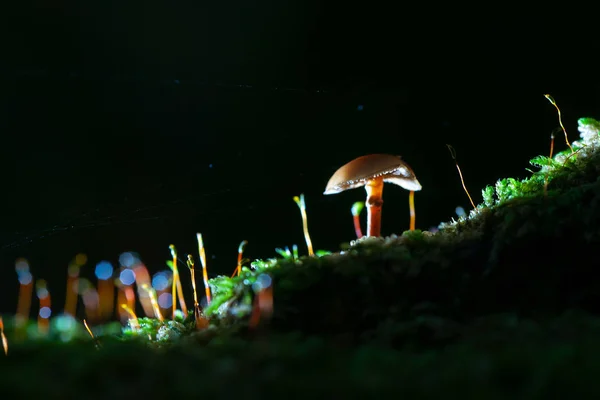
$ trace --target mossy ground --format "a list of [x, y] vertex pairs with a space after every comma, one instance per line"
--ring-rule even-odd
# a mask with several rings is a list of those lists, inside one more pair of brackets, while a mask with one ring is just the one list
[[[291, 396], [309, 393], [313, 398], [337, 395], [355, 397], [379, 393], [417, 396], [421, 398], [447, 396], [467, 398], [581, 398], [600, 395], [596, 377], [600, 369], [600, 320], [595, 317], [600, 310], [600, 261], [596, 253], [600, 245], [600, 182], [599, 122], [591, 119], [580, 119], [581, 140], [552, 158], [536, 157], [531, 163], [541, 169], [524, 180], [504, 179], [484, 190], [484, 202], [460, 220], [442, 224], [438, 233], [411, 231], [397, 237], [360, 239], [341, 252], [314, 257], [287, 256], [282, 259], [256, 260], [236, 278], [220, 277], [211, 281], [214, 300], [204, 314], [211, 319], [211, 328], [195, 332], [189, 320], [157, 336], [159, 325], [147, 320], [144, 329], [156, 329], [155, 334], [140, 334], [127, 329], [125, 336], [102, 336], [99, 350], [91, 340], [66, 343], [32, 341], [11, 346], [9, 356], [0, 359], [2, 389], [30, 395], [50, 394], [119, 396], [220, 393], [256, 397], [269, 393]], [[272, 284], [274, 307], [271, 317], [263, 316], [257, 328], [247, 327], [264, 275]]]

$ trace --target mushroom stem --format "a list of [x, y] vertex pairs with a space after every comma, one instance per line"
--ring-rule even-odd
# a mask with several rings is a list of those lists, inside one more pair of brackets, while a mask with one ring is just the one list
[[416, 220], [414, 201], [414, 191], [410, 191], [409, 196], [410, 219], [410, 228], [408, 228], [412, 231], [415, 230], [415, 218]]
[[382, 195], [384, 183], [382, 179], [369, 180], [365, 186], [367, 194], [366, 204], [367, 206], [367, 236], [380, 236], [381, 226], [381, 215], [383, 202]]

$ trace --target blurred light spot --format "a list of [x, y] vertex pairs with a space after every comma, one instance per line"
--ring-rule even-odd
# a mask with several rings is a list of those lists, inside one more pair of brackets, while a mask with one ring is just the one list
[[80, 267], [78, 264], [70, 264], [68, 268], [68, 275], [71, 277], [76, 277], [79, 275]]
[[111, 263], [107, 261], [101, 261], [96, 265], [95, 272], [96, 277], [101, 280], [106, 280], [111, 278], [113, 273], [113, 267]]
[[134, 253], [130, 252], [123, 252], [119, 257], [119, 261], [120, 265], [129, 268], [138, 263], [139, 263], [139, 259]]
[[51, 311], [50, 307], [45, 307], [47, 306], [40, 308], [39, 312], [39, 316], [42, 318], [46, 319], [50, 317], [51, 315]]
[[172, 297], [171, 293], [165, 292], [158, 297], [158, 303], [161, 308], [167, 309], [172, 308]]
[[135, 281], [135, 274], [133, 270], [129, 269], [124, 269], [120, 274], [119, 278], [122, 284], [127, 285], [132, 285]]
[[87, 262], [87, 255], [82, 253], [78, 254], [77, 254], [75, 258], [75, 263], [80, 266], [82, 266], [86, 264]]
[[357, 106], [357, 111], [362, 111], [364, 108], [365, 107], [361, 104]]
[[84, 304], [87, 308], [93, 309], [97, 309], [98, 308], [99, 300], [99, 296], [96, 290], [92, 289], [93, 288], [89, 288], [83, 292], [82, 297]]
[[76, 322], [74, 318], [70, 315], [66, 314], [67, 315], [61, 315], [55, 318], [53, 322], [54, 322], [56, 329], [60, 331], [68, 331], [72, 329], [76, 326]]
[[80, 278], [76, 280], [77, 285], [76, 286], [76, 290], [78, 294], [83, 295], [91, 286], [92, 288], [92, 284], [88, 279], [84, 278]]
[[170, 278], [167, 274], [166, 272], [157, 272], [152, 279], [152, 286], [155, 290], [159, 291], [164, 290], [170, 286]]
[[208, 166], [209, 168], [213, 168], [213, 164], [209, 164]]
[[15, 268], [17, 272], [16, 273], [29, 271], [29, 265], [26, 259], [22, 258], [20, 258], [16, 261], [15, 266]]
[[252, 287], [255, 292], [258, 292], [271, 286], [272, 282], [272, 278], [267, 274], [262, 274], [257, 277], [255, 283], [253, 283]]
[[31, 283], [33, 278], [32, 277], [31, 273], [27, 271], [23, 271], [18, 274], [18, 279], [21, 285], [27, 285]]
[[176, 84], [180, 84], [180, 81], [177, 79], [175, 79], [174, 82]]
[[36, 293], [39, 299], [43, 299], [47, 297], [49, 294], [48, 290], [44, 287], [42, 287], [37, 289]]
[[458, 217], [462, 217], [466, 216], [466, 213], [463, 207], [459, 206], [457, 206], [455, 210], [456, 213]]

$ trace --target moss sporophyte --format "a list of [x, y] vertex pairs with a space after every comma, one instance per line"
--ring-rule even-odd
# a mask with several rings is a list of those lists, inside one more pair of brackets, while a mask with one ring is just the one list
[[[548, 156], [535, 156], [529, 163], [537, 169], [524, 179], [504, 178], [482, 190], [482, 203], [475, 205], [471, 211], [455, 220], [441, 223], [435, 233], [416, 229], [413, 194], [422, 188], [410, 166], [397, 156], [382, 154], [365, 155], [349, 162], [336, 171], [326, 185], [325, 195], [364, 185], [368, 199], [351, 207], [356, 239], [337, 252], [314, 250], [308, 229], [307, 204], [303, 194], [292, 198], [299, 208], [308, 255], [299, 255], [298, 245], [275, 250], [279, 257], [250, 261], [242, 257], [247, 240], [239, 244], [233, 275], [209, 278], [203, 238], [199, 232], [197, 254], [188, 254], [184, 263], [172, 244], [169, 271], [161, 272], [161, 279], [154, 279], [142, 261], [133, 254], [120, 261], [119, 268], [110, 268], [110, 276], [99, 278], [98, 288], [78, 274], [87, 261], [85, 255], [77, 255], [68, 268], [66, 301], [63, 314], [51, 318], [50, 287], [44, 280], [33, 278], [27, 260], [17, 259], [16, 268], [20, 289], [16, 316], [0, 318], [0, 335], [5, 354], [10, 354], [9, 343], [35, 338], [67, 341], [85, 337], [97, 344], [105, 337], [135, 338], [162, 344], [191, 334], [254, 330], [267, 325], [276, 330], [297, 329], [318, 332], [361, 332], [364, 337], [384, 320], [407, 321], [425, 313], [433, 313], [440, 318], [456, 318], [460, 315], [477, 315], [493, 305], [487, 302], [495, 291], [511, 288], [511, 298], [497, 300], [493, 307], [520, 303], [521, 296], [529, 295], [533, 302], [551, 298], [551, 286], [537, 292], [523, 282], [537, 267], [513, 270], [506, 266], [536, 262], [527, 253], [527, 246], [539, 246], [540, 242], [555, 243], [568, 232], [583, 255], [585, 243], [598, 244], [600, 235], [596, 227], [600, 221], [595, 205], [600, 201], [600, 184], [597, 177], [600, 170], [600, 122], [589, 117], [578, 120], [580, 138], [572, 143], [564, 136], [569, 149], [554, 154], [554, 139]], [[410, 191], [411, 225], [402, 235], [381, 237], [382, 190], [384, 182], [394, 183]], [[199, 259], [205, 291], [203, 297], [197, 294], [195, 266]], [[37, 321], [29, 321], [29, 315], [34, 292], [39, 304]], [[363, 237], [359, 217], [363, 206], [367, 208], [367, 234]], [[558, 285], [563, 272], [549, 270], [546, 278]], [[194, 309], [186, 308], [184, 291], [192, 289]], [[126, 325], [106, 323], [115, 313]], [[77, 319], [77, 303], [82, 301], [84, 318]], [[188, 267], [190, 274], [180, 275], [179, 264]], [[115, 297], [118, 303], [107, 308], [103, 303]], [[569, 298], [572, 303], [585, 302], [581, 293], [579, 299]], [[465, 192], [462, 173], [456, 163]], [[580, 270], [583, 277], [592, 272]], [[99, 280], [110, 282], [102, 286]]]

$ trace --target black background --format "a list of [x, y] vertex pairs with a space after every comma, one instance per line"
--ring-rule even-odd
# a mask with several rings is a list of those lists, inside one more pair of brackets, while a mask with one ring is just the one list
[[[3, 7], [4, 25], [0, 105], [0, 165], [2, 173], [0, 212], [0, 312], [14, 312], [18, 286], [13, 264], [18, 256], [28, 258], [35, 278], [46, 278], [57, 308], [61, 309], [68, 262], [79, 252], [90, 257], [84, 275], [92, 276], [93, 265], [104, 258], [116, 264], [122, 251], [137, 251], [152, 273], [165, 269], [171, 242], [184, 254], [197, 252], [195, 232], [203, 233], [211, 276], [234, 271], [239, 243], [248, 239], [246, 254], [250, 259], [273, 257], [275, 248], [298, 244], [302, 254], [306, 253], [299, 210], [291, 197], [305, 193], [309, 227], [315, 249], [335, 250], [354, 238], [350, 206], [365, 197], [363, 189], [330, 196], [321, 195], [328, 179], [338, 167], [360, 155], [381, 152], [401, 155], [413, 168], [424, 188], [416, 196], [417, 228], [428, 229], [455, 216], [455, 207], [470, 208], [446, 144], [454, 146], [469, 190], [478, 204], [482, 187], [506, 176], [527, 177], [528, 159], [548, 152], [550, 133], [558, 127], [557, 110], [542, 96], [549, 92], [558, 102], [571, 140], [577, 139], [577, 119], [585, 116], [600, 117], [594, 36], [584, 32], [585, 22], [573, 30], [567, 26], [581, 21], [556, 16], [524, 15], [522, 10], [444, 9], [432, 4], [414, 4], [306, 2], [150, 2], [142, 3], [44, 1]], [[382, 234], [399, 233], [408, 228], [408, 191], [385, 185]], [[556, 149], [567, 147], [558, 134]]]

